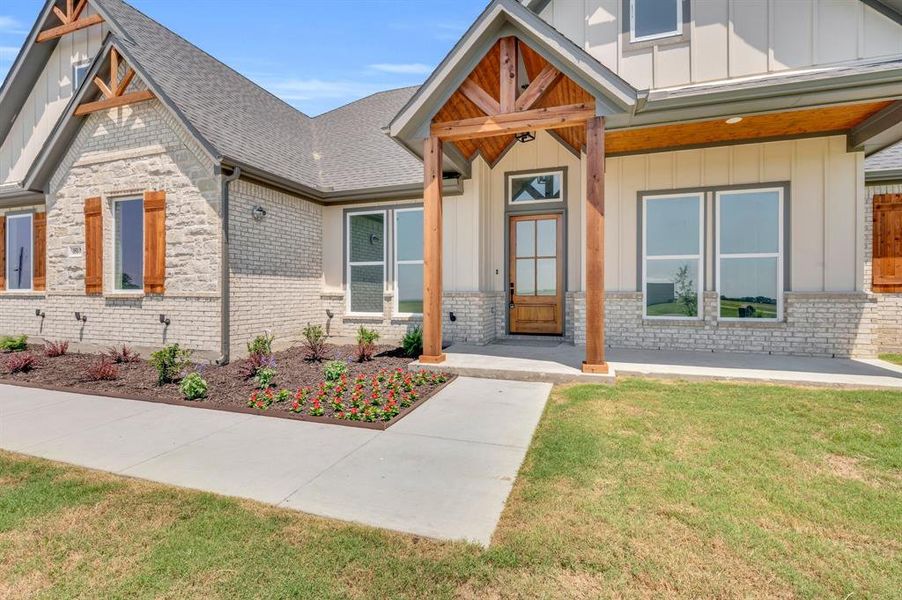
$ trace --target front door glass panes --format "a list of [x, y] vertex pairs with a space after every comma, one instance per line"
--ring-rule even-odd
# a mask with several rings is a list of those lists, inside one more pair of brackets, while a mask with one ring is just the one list
[[555, 296], [558, 292], [558, 243], [557, 236], [558, 220], [555, 218], [521, 219], [515, 222], [515, 295]]

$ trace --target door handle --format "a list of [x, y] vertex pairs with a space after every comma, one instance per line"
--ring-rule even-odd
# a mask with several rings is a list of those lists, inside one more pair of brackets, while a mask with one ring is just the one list
[[509, 287], [509, 309], [513, 309], [515, 306], [513, 299], [515, 290], [515, 284], [514, 282], [510, 282]]

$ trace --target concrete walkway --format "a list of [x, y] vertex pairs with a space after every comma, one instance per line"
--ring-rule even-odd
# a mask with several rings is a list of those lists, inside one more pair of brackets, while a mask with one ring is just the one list
[[485, 545], [489, 543], [550, 392], [550, 384], [459, 378], [386, 432], [194, 408], [0, 385], [0, 448], [110, 472], [259, 501], [324, 516], [441, 539], [466, 540]]
[[[841, 359], [734, 353], [638, 350], [610, 348], [606, 350], [606, 357], [613, 372], [617, 374], [700, 380], [713, 379], [861, 388], [902, 389], [902, 367], [876, 359]], [[439, 365], [441, 369], [471, 376], [481, 376], [515, 380], [560, 382], [573, 381], [592, 381], [592, 376], [587, 377], [579, 370], [586, 349], [582, 346], [539, 340], [533, 341], [504, 341], [482, 346], [455, 344], [446, 349], [447, 361]]]

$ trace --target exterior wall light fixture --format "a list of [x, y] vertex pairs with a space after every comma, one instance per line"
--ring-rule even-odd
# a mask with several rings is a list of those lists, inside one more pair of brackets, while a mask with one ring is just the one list
[[253, 219], [257, 221], [261, 221], [266, 216], [267, 212], [263, 207], [258, 205], [252, 209], [252, 215]]

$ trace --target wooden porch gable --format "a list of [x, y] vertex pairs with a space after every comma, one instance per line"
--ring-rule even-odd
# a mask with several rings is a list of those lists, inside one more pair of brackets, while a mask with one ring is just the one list
[[490, 164], [495, 162], [511, 144], [515, 143], [515, 134], [543, 129], [555, 129], [561, 140], [576, 151], [585, 145], [585, 121], [595, 115], [595, 98], [579, 86], [526, 44], [514, 37], [498, 39], [462, 84], [439, 110], [432, 121], [432, 134], [456, 145], [461, 153], [469, 159], [480, 153]]

